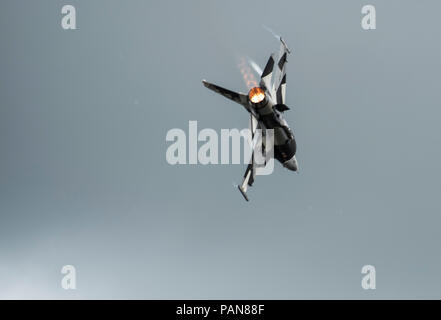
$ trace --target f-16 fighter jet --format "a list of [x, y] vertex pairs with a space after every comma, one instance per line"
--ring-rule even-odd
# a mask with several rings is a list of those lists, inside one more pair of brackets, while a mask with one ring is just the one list
[[[273, 145], [274, 158], [281, 162], [285, 168], [294, 171], [298, 171], [298, 164], [295, 156], [296, 150], [296, 142], [294, 136], [287, 123], [283, 117], [283, 113], [289, 109], [285, 103], [286, 81], [286, 72], [287, 56], [290, 51], [283, 39], [280, 37], [281, 44], [279, 52], [277, 55], [273, 53], [270, 57], [261, 75], [259, 86], [251, 88], [247, 94], [234, 92], [203, 80], [204, 86], [225, 97], [244, 106], [250, 115], [251, 133], [253, 138], [256, 129], [261, 129], [264, 137], [267, 129], [273, 129], [274, 137], [274, 147]], [[253, 154], [246, 170], [242, 184], [238, 186], [239, 190], [247, 201], [249, 201], [247, 194], [246, 194], [248, 186], [252, 186], [256, 173], [256, 164], [254, 160], [254, 153], [256, 149], [253, 149]], [[266, 149], [264, 145], [262, 149]]]

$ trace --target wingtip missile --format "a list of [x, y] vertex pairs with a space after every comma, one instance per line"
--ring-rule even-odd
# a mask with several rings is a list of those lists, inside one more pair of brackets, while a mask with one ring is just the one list
[[280, 37], [280, 40], [283, 45], [289, 54], [290, 52], [291, 54], [291, 51], [288, 47], [286, 43], [282, 37]]

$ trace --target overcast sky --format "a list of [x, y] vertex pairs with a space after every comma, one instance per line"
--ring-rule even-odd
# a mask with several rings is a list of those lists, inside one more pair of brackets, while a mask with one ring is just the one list
[[[439, 15], [441, 4], [437, 1], [192, 1], [48, 1], [7, 1], [0, 3], [0, 249], [0, 298], [130, 298], [141, 299], [192, 298], [268, 299], [341, 298], [364, 299], [401, 298], [441, 298], [440, 208], [441, 118]], [[247, 90], [237, 65], [237, 57], [252, 57], [262, 68], [271, 53], [278, 50], [279, 44], [261, 25], [265, 24], [281, 34], [292, 49], [288, 64], [286, 117], [296, 136], [300, 175], [287, 170], [277, 163], [273, 175], [258, 177], [249, 192], [250, 202], [246, 203], [233, 184], [241, 182], [245, 165], [168, 165], [165, 156], [169, 144], [165, 139], [168, 129], [180, 128], [187, 132], [189, 120], [197, 120], [199, 128], [246, 128], [249, 118], [243, 108], [202, 87], [202, 78], [239, 92]], [[77, 12], [77, 30], [63, 30], [60, 25], [62, 4], [73, 4]], [[377, 12], [377, 29], [368, 31], [361, 29], [361, 7], [373, 3]], [[361, 267], [368, 264], [376, 266], [377, 290], [361, 289]], [[61, 289], [61, 266], [74, 265], [77, 272], [77, 290]]]

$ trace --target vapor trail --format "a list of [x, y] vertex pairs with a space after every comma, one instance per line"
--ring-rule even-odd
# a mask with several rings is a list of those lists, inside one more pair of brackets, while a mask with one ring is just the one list
[[260, 76], [262, 75], [263, 71], [261, 67], [254, 61], [250, 58], [247, 58], [248, 62], [255, 72]]
[[265, 29], [271, 33], [276, 39], [280, 40], [281, 37], [278, 35], [271, 29], [265, 25], [262, 25]]

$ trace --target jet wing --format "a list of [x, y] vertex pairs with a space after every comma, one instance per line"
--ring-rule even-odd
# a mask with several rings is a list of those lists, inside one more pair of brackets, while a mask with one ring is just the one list
[[281, 44], [279, 52], [279, 55], [277, 63], [277, 67], [275, 71], [274, 82], [274, 90], [276, 93], [276, 104], [285, 104], [286, 82], [286, 73], [287, 55], [291, 52], [282, 38], [280, 37]]
[[260, 87], [270, 94], [271, 97], [273, 97], [273, 88], [271, 84], [272, 79], [275, 60], [275, 56], [273, 53], [268, 60], [263, 72], [262, 73], [260, 83]]
[[242, 105], [250, 112], [248, 96], [246, 94], [240, 93], [235, 92], [221, 87], [217, 85], [210, 83], [204, 80], [202, 80], [203, 85], [209, 89], [233, 101]]

